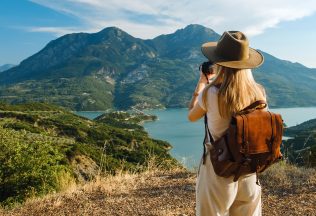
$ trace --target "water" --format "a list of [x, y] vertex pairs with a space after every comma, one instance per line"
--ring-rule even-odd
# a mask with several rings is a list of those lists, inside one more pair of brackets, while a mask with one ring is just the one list
[[106, 112], [98, 111], [75, 111], [77, 112], [73, 112], [77, 115], [85, 117], [89, 119], [93, 119], [103, 114], [104, 113]]
[[[146, 122], [144, 126], [146, 130], [150, 135], [153, 138], [164, 140], [170, 143], [173, 147], [171, 153], [175, 158], [189, 168], [194, 168], [198, 166], [202, 152], [202, 143], [204, 136], [204, 124], [202, 119], [194, 123], [187, 121], [187, 108], [181, 109], [151, 110], [146, 112], [158, 116], [158, 120], [153, 122]], [[311, 108], [291, 108], [271, 109], [271, 111], [281, 114], [286, 125], [290, 127], [311, 119], [316, 118], [316, 107]], [[92, 119], [104, 113], [102, 112], [76, 112], [76, 114]]]
[[[202, 145], [204, 134], [204, 127], [203, 118], [197, 122], [193, 123], [187, 120], [188, 109], [168, 109], [166, 110], [157, 110], [149, 111], [147, 112], [158, 116], [158, 121], [145, 123], [144, 127], [151, 137], [167, 141], [173, 146], [171, 154], [188, 168], [194, 168], [198, 166], [203, 150]], [[311, 108], [291, 108], [271, 109], [272, 112], [279, 113], [281, 114], [285, 123], [288, 127], [296, 125], [311, 119], [316, 118], [316, 107]]]

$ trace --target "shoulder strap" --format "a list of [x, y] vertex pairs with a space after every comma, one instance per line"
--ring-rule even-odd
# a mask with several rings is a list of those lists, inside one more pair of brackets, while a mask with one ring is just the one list
[[203, 143], [203, 161], [202, 159], [203, 164], [205, 164], [206, 154], [207, 154], [206, 150], [206, 146], [205, 145], [207, 141], [207, 136], [209, 136], [210, 141], [213, 146], [215, 142], [209, 130], [207, 120], [207, 114], [205, 114], [204, 117], [205, 131], [205, 135]]
[[205, 135], [206, 137], [208, 133], [210, 140], [210, 141], [212, 144], [213, 146], [215, 142], [209, 130], [207, 118], [207, 114], [206, 113], [204, 117], [205, 131]]
[[[248, 106], [242, 110], [241, 111], [241, 112], [244, 111], [256, 108], [261, 109], [263, 109], [267, 107], [267, 102], [264, 100], [259, 100], [257, 101], [256, 101]], [[260, 105], [264, 105], [260, 107], [259, 107]]]

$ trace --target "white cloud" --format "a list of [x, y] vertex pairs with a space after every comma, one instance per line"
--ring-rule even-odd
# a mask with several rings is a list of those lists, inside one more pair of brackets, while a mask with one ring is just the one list
[[27, 31], [32, 32], [43, 32], [52, 33], [57, 36], [61, 36], [67, 34], [80, 31], [78, 29], [71, 27], [29, 27], [28, 26]]
[[160, 34], [170, 33], [191, 23], [201, 24], [211, 28], [220, 33], [226, 30], [240, 30], [245, 32], [251, 36], [261, 34], [267, 29], [277, 27], [278, 23], [299, 19], [312, 14], [316, 11], [316, 1], [312, 0], [306, 0], [300, 4], [297, 0], [237, 0], [233, 1], [229, 0], [202, 0], [198, 1], [186, 0], [158, 0], [154, 1], [146, 0], [57, 0], [53, 1], [47, 0], [30, 0], [33, 2], [60, 12], [78, 18], [83, 25], [70, 28], [42, 27], [33, 30], [58, 33], [76, 31], [97, 31], [109, 26], [116, 26], [121, 28], [134, 36], [142, 38], [151, 38]]

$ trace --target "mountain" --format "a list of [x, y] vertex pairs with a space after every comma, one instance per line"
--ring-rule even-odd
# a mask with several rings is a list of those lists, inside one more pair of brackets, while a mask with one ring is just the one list
[[11, 68], [15, 66], [16, 65], [10, 64], [3, 64], [5, 65], [1, 65], [0, 68], [0, 72], [2, 72]]
[[[133, 106], [141, 108], [152, 107], [186, 107], [198, 78], [198, 67], [200, 63], [206, 60], [201, 54], [200, 49], [201, 44], [208, 41], [215, 41], [219, 39], [220, 35], [208, 28], [198, 25], [190, 25], [171, 34], [162, 35], [150, 40], [135, 38], [127, 33], [115, 27], [110, 27], [94, 34], [82, 33], [68, 34], [50, 42], [39, 52], [21, 62], [19, 66], [10, 69], [0, 74], [0, 98], [11, 103], [19, 103], [27, 101], [40, 101], [57, 104], [75, 110], [90, 110], [125, 109]], [[255, 78], [267, 88], [270, 107], [316, 106], [316, 97], [314, 93], [316, 89], [316, 69], [311, 69], [299, 64], [281, 60], [264, 52], [265, 62], [254, 74]]]
[[268, 97], [269, 105], [272, 107], [285, 107], [308, 106], [315, 106], [316, 104], [314, 100], [316, 99], [315, 90], [316, 92], [316, 69], [308, 68], [298, 63], [294, 63], [287, 61], [279, 59], [265, 52], [261, 51], [263, 53], [265, 60], [264, 64], [259, 68], [255, 70], [254, 76], [258, 82], [263, 84], [266, 88]]

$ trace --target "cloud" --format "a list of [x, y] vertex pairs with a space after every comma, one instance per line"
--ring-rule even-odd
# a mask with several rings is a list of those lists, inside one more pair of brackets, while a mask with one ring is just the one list
[[25, 29], [30, 32], [41, 32], [52, 33], [57, 36], [61, 36], [67, 34], [80, 31], [80, 30], [73, 27], [29, 27]]
[[277, 27], [280, 23], [299, 19], [313, 14], [316, 10], [316, 1], [312, 0], [307, 0], [299, 4], [297, 0], [237, 0], [233, 1], [227, 0], [202, 0], [198, 1], [186, 0], [158, 0], [154, 1], [144, 0], [59, 0], [52, 1], [48, 0], [31, 0], [32, 2], [52, 9], [59, 12], [76, 18], [80, 20], [81, 26], [65, 28], [49, 27], [43, 27], [35, 28], [32, 30], [58, 33], [77, 31], [98, 31], [109, 26], [116, 26], [121, 28], [134, 36], [142, 38], [151, 38], [160, 34], [170, 33], [189, 24], [200, 24], [211, 28], [220, 33], [226, 30], [241, 30], [252, 36], [261, 34], [268, 29]]

